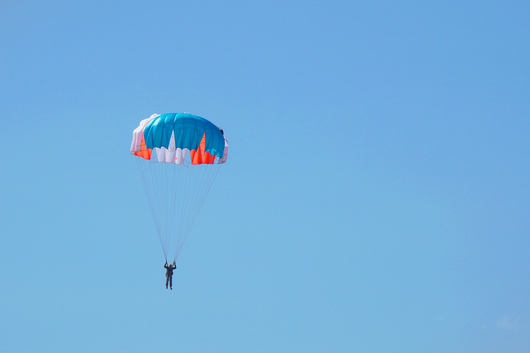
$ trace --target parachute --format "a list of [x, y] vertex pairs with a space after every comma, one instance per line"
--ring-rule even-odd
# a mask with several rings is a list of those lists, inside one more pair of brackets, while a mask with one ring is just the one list
[[171, 113], [167, 114], [154, 114], [140, 122], [139, 126], [133, 132], [133, 138], [130, 151], [136, 158], [151, 212], [153, 216], [165, 259], [177, 260], [221, 165], [227, 161], [228, 143], [222, 130], [206, 119], [187, 113]]

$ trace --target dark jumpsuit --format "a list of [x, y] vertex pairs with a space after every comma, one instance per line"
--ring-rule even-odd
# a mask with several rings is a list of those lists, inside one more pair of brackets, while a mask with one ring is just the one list
[[176, 269], [176, 265], [168, 265], [167, 262], [164, 266], [165, 269], [166, 267], [166, 290], [168, 287], [168, 282], [169, 284], [170, 289], [172, 289], [172, 280], [173, 270]]

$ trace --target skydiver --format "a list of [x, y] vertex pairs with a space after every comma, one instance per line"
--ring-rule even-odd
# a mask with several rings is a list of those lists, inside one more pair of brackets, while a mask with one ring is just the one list
[[172, 290], [172, 280], [173, 270], [177, 268], [175, 260], [172, 265], [168, 265], [166, 260], [164, 267], [165, 269], [166, 267], [166, 289], [168, 289], [168, 283], [171, 290]]

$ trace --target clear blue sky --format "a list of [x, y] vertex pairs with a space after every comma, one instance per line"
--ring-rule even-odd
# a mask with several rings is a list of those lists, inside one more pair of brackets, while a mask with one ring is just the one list
[[[528, 352], [530, 345], [530, 216], [530, 65], [530, 3], [521, 1], [41, 1], [5, 1], [0, 4], [0, 104], [1, 112], [0, 235], [0, 350], [4, 352], [297, 352], [510, 353]], [[222, 126], [230, 143], [229, 159], [220, 171], [196, 225], [180, 257], [172, 292], [164, 289], [163, 257], [134, 159], [128, 152], [134, 127], [152, 114], [188, 111]]]

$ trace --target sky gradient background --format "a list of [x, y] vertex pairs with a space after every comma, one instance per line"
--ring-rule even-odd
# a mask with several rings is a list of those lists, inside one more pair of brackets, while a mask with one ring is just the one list
[[[530, 206], [530, 98], [530, 3], [523, 1], [69, 1], [27, 1], [0, 2], [0, 140], [2, 145], [0, 183], [0, 350], [6, 352], [291, 352], [520, 353], [530, 350], [529, 218]], [[228, 163], [223, 166], [181, 255], [171, 291], [164, 289], [163, 256], [135, 162], [128, 152], [134, 127], [152, 114], [184, 111], [205, 117], [223, 128], [230, 145]]]

